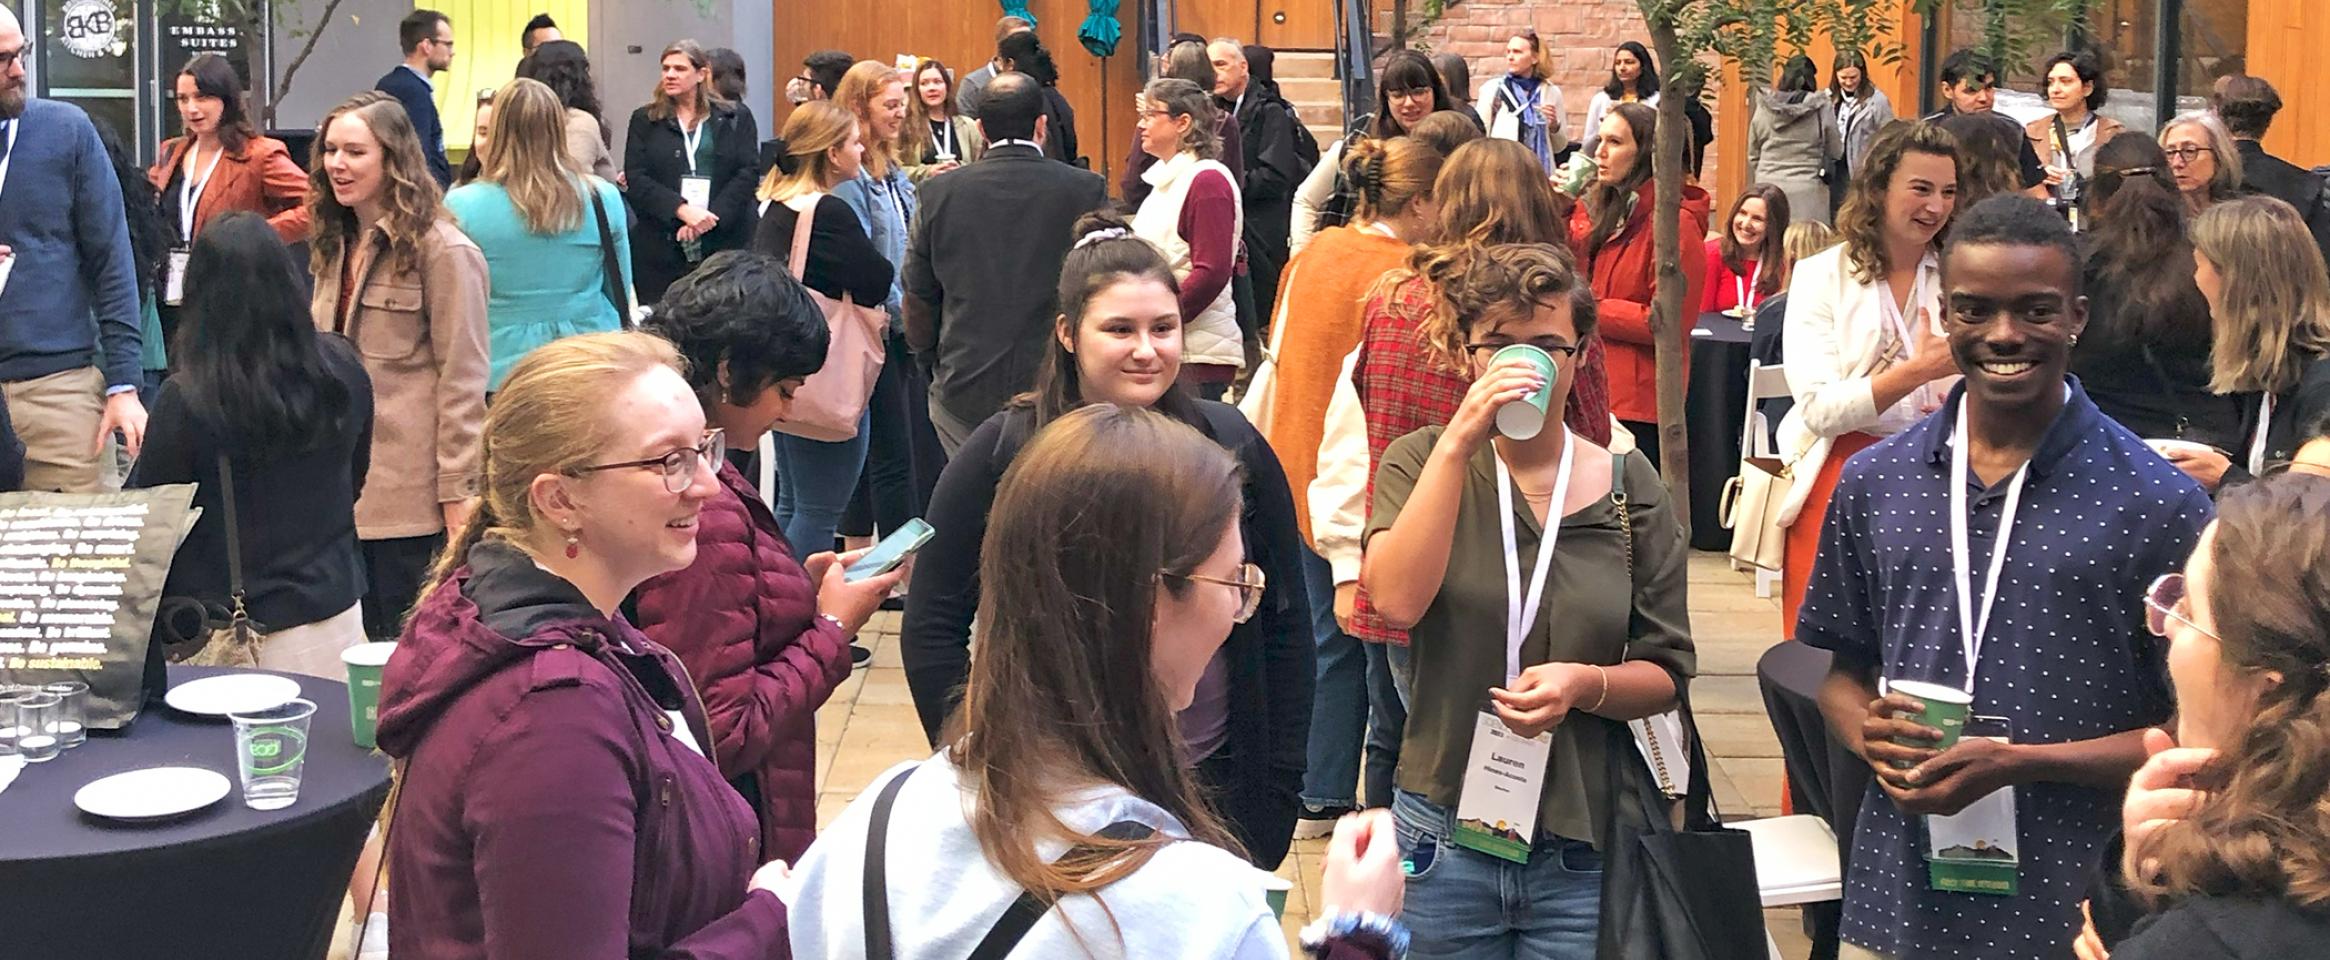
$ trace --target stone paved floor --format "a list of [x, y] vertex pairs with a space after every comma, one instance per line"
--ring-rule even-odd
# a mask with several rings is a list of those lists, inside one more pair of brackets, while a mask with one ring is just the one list
[[[1732, 571], [1721, 555], [1697, 553], [1690, 566], [1691, 610], [1701, 672], [1693, 687], [1698, 717], [1713, 763], [1712, 784], [1717, 805], [1727, 818], [1777, 815], [1783, 775], [1778, 742], [1764, 712], [1754, 676], [1755, 661], [1779, 634], [1777, 600], [1755, 598], [1751, 577]], [[899, 762], [928, 756], [929, 751], [914, 713], [896, 645], [897, 613], [877, 614], [864, 639], [876, 652], [871, 664], [850, 677], [818, 715], [819, 823], [829, 822], [880, 773]], [[1325, 841], [1300, 841], [1279, 873], [1295, 881], [1284, 925], [1290, 936], [1309, 920], [1315, 907]], [[1799, 930], [1795, 909], [1767, 910], [1768, 925], [1787, 960], [1802, 960], [1810, 948]]]

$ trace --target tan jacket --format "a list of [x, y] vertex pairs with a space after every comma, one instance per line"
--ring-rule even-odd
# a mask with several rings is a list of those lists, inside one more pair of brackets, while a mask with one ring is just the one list
[[565, 133], [568, 153], [590, 173], [610, 183], [617, 182], [618, 166], [602, 133], [600, 122], [590, 114], [570, 107], [566, 112]]
[[[368, 540], [426, 536], [443, 530], [441, 505], [478, 495], [481, 483], [481, 439], [489, 365], [487, 326], [488, 271], [479, 248], [448, 218], [441, 217], [420, 241], [417, 267], [374, 257], [361, 261], [344, 325], [340, 320], [342, 270], [337, 264], [318, 273], [311, 307], [318, 329], [343, 333], [356, 345], [373, 384], [375, 417], [369, 474], [354, 510], [359, 537]], [[377, 234], [366, 240], [378, 251]]]
[[[2093, 177], [2093, 160], [2096, 150], [2124, 131], [2125, 127], [2120, 121], [2098, 114], [2096, 118], [2096, 135], [2088, 147], [2073, 158], [2075, 167], [2082, 176]], [[2053, 128], [2055, 114], [2051, 113], [2025, 124], [2026, 138], [2042, 164], [2051, 164], [2055, 155]]]

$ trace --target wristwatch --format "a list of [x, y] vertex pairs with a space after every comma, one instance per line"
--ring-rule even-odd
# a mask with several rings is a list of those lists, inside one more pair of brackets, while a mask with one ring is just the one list
[[1404, 925], [1394, 918], [1368, 912], [1338, 911], [1317, 918], [1299, 932], [1299, 940], [1305, 952], [1313, 958], [1325, 958], [1331, 941], [1340, 941], [1362, 948], [1372, 948], [1391, 960], [1400, 960], [1406, 956], [1410, 943], [1410, 933]]

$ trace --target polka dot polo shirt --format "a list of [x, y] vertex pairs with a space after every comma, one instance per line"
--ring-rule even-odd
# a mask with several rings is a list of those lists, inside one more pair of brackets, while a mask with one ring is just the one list
[[[2160, 643], [2145, 630], [2142, 595], [2154, 578], [2179, 569], [2214, 511], [2206, 493], [2125, 429], [2103, 416], [2073, 380], [2068, 402], [2034, 455], [1978, 666], [1974, 714], [2010, 718], [2018, 742], [2047, 743], [2084, 740], [2163, 723], [2174, 710]], [[1808, 643], [1881, 663], [1883, 676], [1962, 686], [1966, 670], [1958, 622], [1948, 520], [1952, 433], [1962, 386], [1938, 413], [1858, 455], [1844, 469], [1827, 517], [1796, 635]], [[2058, 783], [2017, 785], [2020, 894], [2011, 898], [1929, 890], [1922, 819], [1904, 815], [1873, 783], [1868, 789], [1852, 840], [1841, 935], [1847, 941], [1902, 958], [2064, 958], [2101, 846], [2118, 822], [2119, 792]], [[2008, 480], [1986, 489], [1970, 478], [1968, 536], [1974, 589], [1981, 590], [2001, 517]]]

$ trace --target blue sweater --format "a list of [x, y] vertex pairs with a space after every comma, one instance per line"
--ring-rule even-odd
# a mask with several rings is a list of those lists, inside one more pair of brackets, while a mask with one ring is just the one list
[[408, 67], [401, 64], [393, 68], [378, 81], [375, 89], [393, 96], [403, 104], [421, 143], [430, 171], [441, 187], [450, 185], [453, 174], [446, 155], [442, 123], [434, 99], [434, 90], [430, 82]]
[[[623, 318], [604, 295], [604, 262], [597, 219], [586, 199], [577, 228], [547, 237], [530, 232], [501, 184], [479, 181], [453, 189], [444, 200], [464, 233], [480, 247], [489, 269], [488, 326], [491, 364], [488, 391], [495, 390], [517, 360], [536, 347], [565, 336], [620, 330]], [[607, 213], [620, 269], [619, 287], [628, 297], [631, 287], [627, 210], [614, 186], [593, 176], [589, 178]]]
[[9, 126], [18, 126], [4, 184], [0, 184], [0, 245], [13, 248], [14, 264], [0, 303], [0, 381], [21, 381], [97, 364], [110, 386], [134, 386], [140, 382], [142, 337], [137, 286], [121, 191], [97, 132], [79, 106], [29, 97], [23, 114]]

